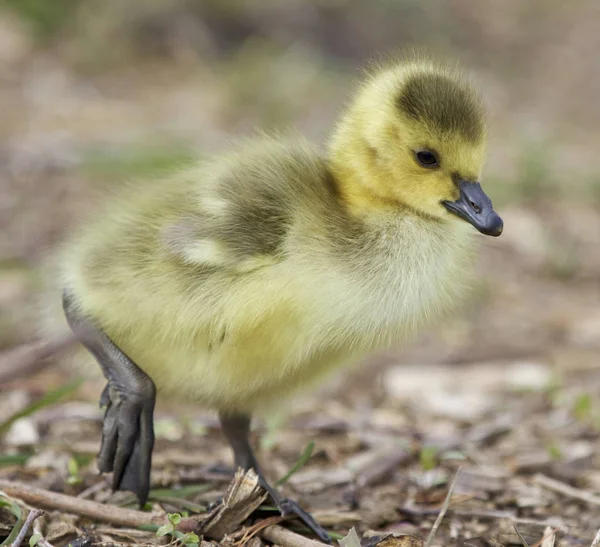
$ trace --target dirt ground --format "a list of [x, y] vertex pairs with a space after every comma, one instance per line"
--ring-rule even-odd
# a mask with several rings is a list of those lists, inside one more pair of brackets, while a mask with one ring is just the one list
[[[0, 542], [18, 529], [16, 513], [40, 506], [47, 512], [35, 521], [38, 545], [191, 544], [202, 542], [302, 547], [303, 528], [292, 520], [281, 521], [266, 501], [245, 520], [231, 518], [225, 539], [187, 535], [191, 520], [201, 522], [229, 487], [231, 458], [213, 413], [172, 400], [161, 401], [156, 412], [156, 440], [149, 511], [138, 513], [131, 495], [111, 495], [109, 478], [96, 472], [102, 415], [97, 403], [103, 384], [98, 380], [78, 381], [79, 373], [62, 358], [41, 361], [35, 372], [18, 374], [27, 361], [19, 348], [47, 335], [48, 319], [40, 320], [40, 294], [55, 300], [45, 264], [66, 231], [95, 206], [97, 193], [128, 178], [170, 169], [194, 156], [222, 149], [229, 139], [258, 127], [294, 127], [322, 141], [361, 63], [375, 53], [414, 43], [450, 49], [473, 69], [488, 99], [493, 133], [485, 182], [506, 224], [502, 238], [480, 238], [479, 274], [466, 307], [398, 352], [379, 356], [284, 405], [280, 414], [256, 423], [256, 446], [272, 480], [293, 472], [280, 489], [309, 509], [337, 541], [354, 527], [363, 546], [406, 541], [389, 533], [413, 536], [411, 545], [421, 545], [427, 538], [456, 477], [452, 497], [431, 545], [591, 545], [600, 525], [600, 366], [600, 170], [597, 163], [600, 72], [589, 54], [600, 36], [597, 2], [575, 2], [577, 10], [535, 1], [525, 8], [518, 2], [432, 2], [428, 8], [379, 0], [368, 9], [358, 1], [294, 1], [287, 5], [173, 1], [123, 4], [110, 0], [95, 12], [89, 2], [59, 1], [55, 12], [30, 1], [0, 3], [0, 352], [0, 491]], [[182, 515], [179, 532], [157, 531], [169, 514]], [[272, 524], [299, 533], [287, 537]], [[351, 536], [343, 545], [358, 547]], [[21, 485], [43, 490], [28, 493]]]

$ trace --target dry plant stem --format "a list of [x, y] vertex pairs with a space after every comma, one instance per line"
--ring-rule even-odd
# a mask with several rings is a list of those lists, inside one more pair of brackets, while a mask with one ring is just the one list
[[597, 532], [591, 545], [591, 547], [596, 547], [600, 546], [600, 528]]
[[[248, 542], [263, 530], [268, 527], [279, 523], [286, 519], [284, 517], [278, 516], [274, 516], [261, 521], [245, 530], [241, 538], [237, 541], [235, 545], [241, 547], [245, 546]], [[234, 533], [229, 536], [233, 537], [237, 534]]]
[[139, 511], [112, 506], [44, 490], [14, 482], [0, 480], [0, 489], [8, 495], [21, 500], [33, 506], [40, 506], [86, 517], [95, 520], [110, 523], [116, 525], [135, 527], [151, 524], [164, 524], [165, 517]]
[[515, 531], [519, 537], [522, 543], [523, 547], [530, 547], [518, 529], [516, 525], [517, 524], [513, 524], [513, 527]]
[[44, 511], [37, 509], [32, 509], [27, 516], [26, 520], [14, 541], [10, 547], [20, 547], [29, 529], [37, 518], [44, 514]]
[[539, 485], [547, 489], [584, 502], [593, 505], [600, 506], [600, 497], [583, 490], [576, 488], [552, 478], [549, 477], [542, 474], [535, 475], [535, 482]]
[[433, 526], [425, 543], [424, 547], [430, 547], [434, 539], [436, 533], [448, 509], [451, 499], [453, 491], [457, 482], [457, 480], [462, 469], [463, 466], [459, 467], [449, 488], [446, 498], [439, 514], [435, 521]]
[[49, 364], [48, 358], [67, 349], [72, 346], [77, 342], [73, 334], [66, 333], [52, 340], [44, 340], [16, 347], [0, 354], [0, 384], [6, 383], [21, 377], [36, 373], [42, 370]]
[[266, 540], [282, 547], [324, 547], [326, 544], [306, 538], [302, 536], [277, 525], [272, 525], [261, 531], [261, 536]]
[[79, 493], [77, 496], [80, 499], [85, 499], [89, 497], [93, 494], [109, 486], [109, 482], [105, 480], [105, 481], [100, 482], [93, 485]]

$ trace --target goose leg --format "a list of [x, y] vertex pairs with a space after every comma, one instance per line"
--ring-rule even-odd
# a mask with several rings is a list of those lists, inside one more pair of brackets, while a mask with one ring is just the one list
[[252, 469], [257, 473], [261, 485], [266, 491], [280, 511], [283, 516], [294, 514], [323, 541], [331, 544], [331, 539], [327, 533], [315, 520], [312, 516], [292, 500], [281, 497], [278, 493], [266, 480], [261, 470], [249, 441], [250, 425], [251, 419], [250, 415], [220, 413], [219, 418], [223, 432], [234, 453], [235, 465], [245, 470]]
[[153, 381], [111, 341], [107, 335], [80, 312], [70, 296], [66, 292], [63, 296], [63, 306], [68, 323], [80, 342], [97, 360], [108, 382], [102, 393], [99, 404], [106, 408], [103, 423], [102, 441], [98, 459], [99, 472], [113, 472], [113, 490], [126, 490], [135, 492], [141, 506], [147, 501], [150, 484], [151, 459], [154, 442], [153, 415], [156, 393]]

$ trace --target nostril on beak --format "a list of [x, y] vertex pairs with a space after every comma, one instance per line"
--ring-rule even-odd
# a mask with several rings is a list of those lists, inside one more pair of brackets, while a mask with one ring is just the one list
[[474, 202], [470, 200], [469, 203], [472, 208], [477, 214], [481, 213], [481, 208]]

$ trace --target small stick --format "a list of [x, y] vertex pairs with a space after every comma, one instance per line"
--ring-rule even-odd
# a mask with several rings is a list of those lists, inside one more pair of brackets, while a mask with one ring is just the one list
[[516, 524], [513, 524], [513, 527], [515, 531], [519, 537], [522, 543], [523, 547], [530, 547], [529, 545], [520, 532], [517, 527]]
[[321, 542], [309, 539], [277, 525], [272, 525], [262, 530], [261, 535], [262, 537], [272, 543], [283, 547], [323, 547], [327, 545]]
[[85, 499], [89, 497], [95, 493], [107, 487], [108, 481], [104, 480], [93, 485], [84, 490], [76, 496], [80, 499]]
[[600, 546], [600, 528], [597, 532], [591, 545], [591, 547], [596, 547]]
[[451, 499], [453, 491], [457, 482], [457, 480], [462, 469], [463, 466], [459, 467], [449, 488], [446, 498], [438, 516], [430, 532], [426, 542], [425, 541], [424, 547], [431, 547], [433, 541], [436, 533], [448, 509]]
[[35, 520], [39, 517], [44, 514], [44, 511], [37, 509], [32, 509], [27, 516], [26, 520], [14, 541], [10, 547], [20, 547], [29, 529]]
[[[235, 545], [243, 547], [256, 535], [262, 530], [274, 524], [276, 524], [285, 520], [285, 517], [279, 516], [273, 516], [259, 522], [250, 527], [243, 531], [242, 537], [237, 541]], [[231, 536], [234, 534], [230, 534], [230, 538]]]
[[166, 518], [155, 514], [103, 504], [83, 499], [49, 491], [10, 481], [0, 480], [0, 490], [11, 496], [34, 506], [40, 506], [86, 517], [91, 519], [110, 523], [116, 525], [135, 527], [151, 524], [164, 524]]
[[584, 502], [593, 505], [600, 506], [600, 497], [581, 489], [573, 487], [562, 482], [542, 474], [535, 475], [535, 482], [541, 486], [547, 489]]

